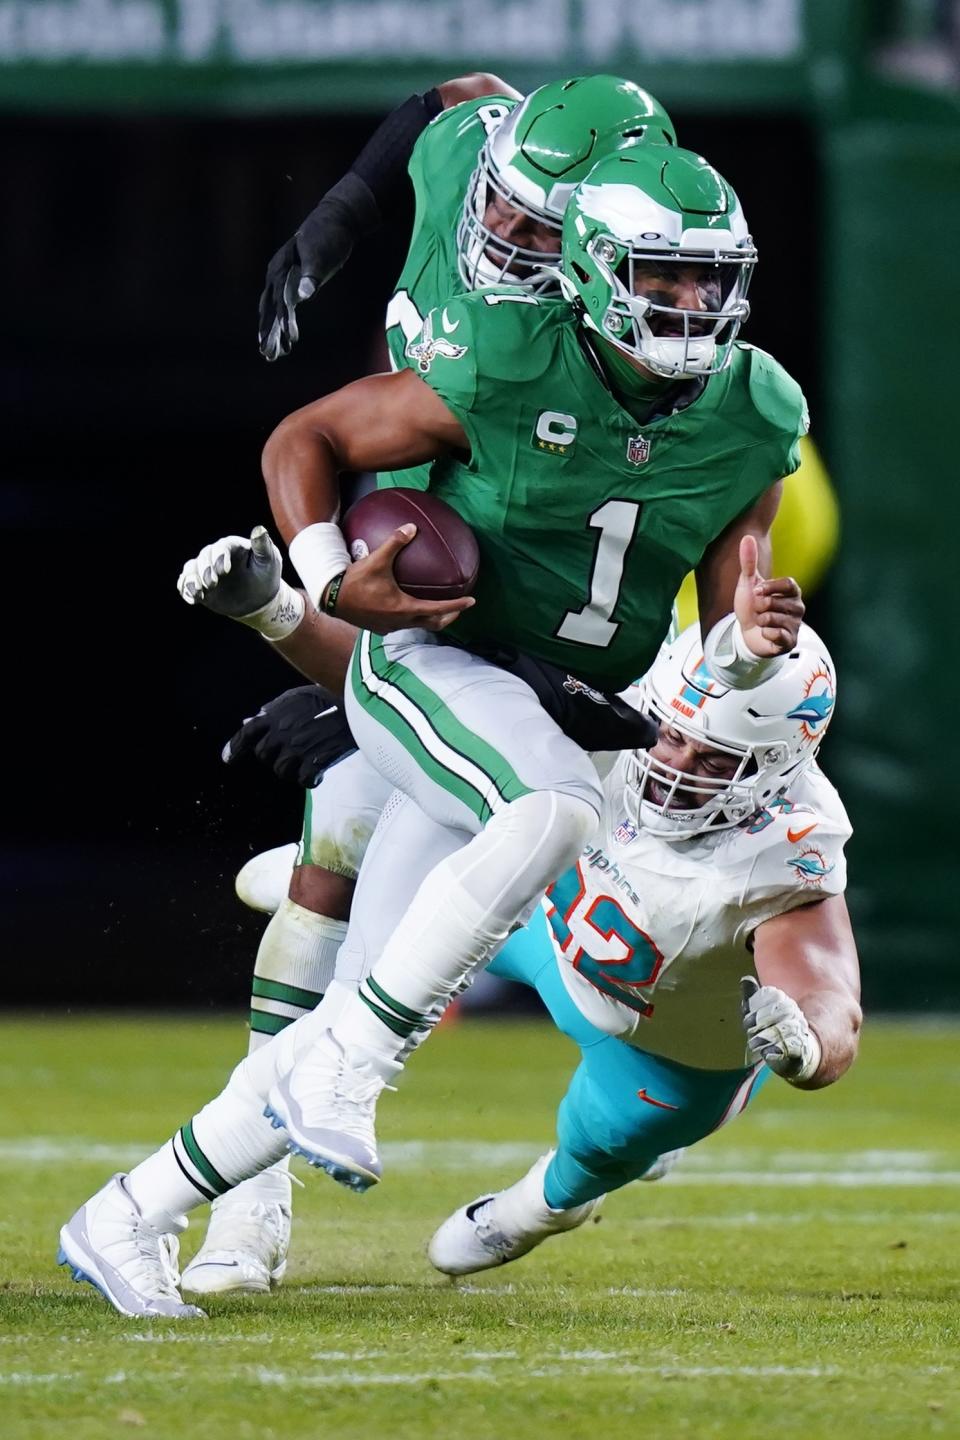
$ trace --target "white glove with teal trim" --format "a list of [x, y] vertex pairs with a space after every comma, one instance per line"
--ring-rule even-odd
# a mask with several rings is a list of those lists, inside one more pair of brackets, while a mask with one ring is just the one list
[[743, 1024], [747, 1039], [747, 1063], [765, 1062], [773, 1072], [792, 1083], [801, 1083], [810, 1079], [819, 1068], [822, 1056], [821, 1045], [815, 1033], [811, 1030], [799, 1005], [783, 991], [774, 986], [761, 986], [755, 977], [748, 976], [741, 979], [741, 1007]]

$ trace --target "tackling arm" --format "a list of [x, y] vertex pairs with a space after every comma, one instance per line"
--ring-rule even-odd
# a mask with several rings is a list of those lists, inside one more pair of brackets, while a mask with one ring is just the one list
[[468, 100], [479, 99], [489, 95], [505, 96], [519, 100], [523, 98], [521, 93], [497, 76], [489, 72], [474, 72], [465, 76], [450, 80], [436, 87], [444, 110]]
[[298, 338], [297, 305], [308, 299], [341, 269], [359, 239], [377, 232], [395, 208], [406, 187], [408, 163], [418, 137], [434, 117], [457, 104], [489, 94], [521, 97], [495, 75], [477, 72], [447, 81], [423, 94], [412, 95], [383, 121], [344, 176], [327, 192], [289, 240], [275, 253], [268, 266], [259, 308], [259, 338], [261, 354], [270, 362], [288, 353]]
[[357, 631], [355, 627], [337, 618], [320, 613], [307, 604], [302, 621], [289, 636], [274, 643], [274, 647], [292, 667], [309, 679], [323, 686], [337, 696], [343, 694]]
[[[764, 1008], [769, 1011], [779, 1003], [777, 996], [789, 1001], [819, 1043], [820, 1059], [812, 1074], [794, 1081], [802, 1088], [817, 1089], [833, 1083], [845, 1073], [856, 1057], [862, 1020], [858, 956], [846, 903], [840, 894], [792, 910], [763, 923], [755, 931], [754, 952], [756, 971], [762, 988], [749, 998], [744, 1020], [750, 1036], [749, 1015], [757, 1022], [753, 1033], [776, 1045], [773, 1031], [790, 1029], [784, 1020], [764, 1025]], [[792, 1078], [786, 1070], [778, 1072]]]
[[394, 556], [415, 534], [414, 526], [403, 526], [394, 537], [367, 557], [351, 565], [337, 522], [340, 471], [389, 470], [415, 466], [455, 450], [469, 451], [469, 443], [460, 425], [435, 392], [410, 370], [362, 379], [293, 413], [271, 434], [263, 453], [263, 472], [274, 517], [312, 602], [321, 610], [331, 580], [343, 576], [336, 602], [338, 616], [353, 624], [382, 633], [411, 626], [439, 628], [474, 603], [469, 597], [448, 601], [425, 601], [406, 596], [396, 585], [392, 570]]
[[210, 543], [184, 564], [176, 585], [183, 600], [244, 624], [267, 640], [295, 669], [338, 695], [342, 693], [356, 634], [354, 627], [334, 617], [318, 613], [301, 594], [282, 580], [282, 556], [264, 528], [258, 525], [248, 539], [234, 534]]

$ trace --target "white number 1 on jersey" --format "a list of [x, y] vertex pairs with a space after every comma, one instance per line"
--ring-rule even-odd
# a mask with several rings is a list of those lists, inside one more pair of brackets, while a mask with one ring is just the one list
[[619, 601], [627, 552], [634, 537], [641, 508], [641, 503], [609, 499], [589, 517], [589, 525], [600, 531], [590, 580], [589, 599], [581, 609], [567, 613], [556, 633], [557, 638], [583, 644], [601, 647], [609, 646], [620, 627], [611, 617]]

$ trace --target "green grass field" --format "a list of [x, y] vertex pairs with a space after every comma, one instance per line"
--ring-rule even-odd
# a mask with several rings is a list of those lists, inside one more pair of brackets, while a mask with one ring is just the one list
[[[133, 1435], [209, 1440], [312, 1436], [459, 1437], [561, 1436], [820, 1437], [960, 1436], [960, 1215], [958, 1028], [873, 1024], [856, 1070], [831, 1092], [803, 1096], [772, 1080], [747, 1114], [703, 1145], [663, 1184], [633, 1186], [608, 1200], [598, 1222], [554, 1239], [517, 1264], [454, 1286], [428, 1266], [423, 1249], [434, 1227], [455, 1205], [516, 1178], [551, 1139], [553, 1112], [573, 1063], [573, 1048], [545, 1024], [468, 1022], [439, 1032], [380, 1110], [386, 1172], [382, 1186], [359, 1198], [301, 1167], [288, 1281], [273, 1297], [212, 1302], [205, 1323], [126, 1321], [54, 1265], [58, 1226], [112, 1171], [129, 1167], [219, 1088], [246, 1037], [236, 1021], [19, 1018], [2, 1022], [0, 1156], [3, 1269], [0, 1305], [0, 1432], [6, 1440]], [[183, 1243], [189, 1255], [203, 1232], [202, 1210]]]

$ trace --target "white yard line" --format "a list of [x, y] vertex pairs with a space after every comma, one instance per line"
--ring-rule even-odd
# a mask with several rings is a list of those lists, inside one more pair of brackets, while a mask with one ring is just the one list
[[[502, 1352], [476, 1352], [476, 1357], [488, 1363], [468, 1368], [387, 1372], [372, 1370], [338, 1370], [328, 1374], [260, 1366], [219, 1369], [209, 1380], [220, 1385], [253, 1384], [271, 1388], [302, 1389], [389, 1387], [407, 1387], [430, 1383], [503, 1383], [512, 1379], [519, 1383], [529, 1383], [530, 1378], [545, 1379], [640, 1376], [682, 1380], [721, 1378], [764, 1380], [844, 1378], [861, 1379], [860, 1368], [831, 1365], [794, 1366], [778, 1364], [711, 1365], [635, 1364], [622, 1352], [581, 1352], [556, 1355], [556, 1361], [531, 1368], [510, 1351]], [[17, 1371], [0, 1374], [0, 1387], [74, 1385], [89, 1386], [97, 1381], [86, 1374]], [[948, 1374], [950, 1366], [916, 1366], [896, 1371], [902, 1378]], [[102, 1377], [99, 1384], [113, 1386], [133, 1383], [142, 1378], [119, 1370]], [[166, 1385], [191, 1378], [192, 1371], [165, 1372], [162, 1382]], [[512, 1378], [488, 1367], [498, 1360], [516, 1367]]]
[[[689, 1153], [664, 1183], [672, 1187], [832, 1188], [837, 1189], [943, 1187], [960, 1187], [960, 1169], [946, 1167], [957, 1162], [954, 1152], [870, 1149], [839, 1152], [758, 1148], [714, 1149], [707, 1147]], [[442, 1170], [460, 1172], [495, 1169], [521, 1169], [543, 1148], [535, 1142], [455, 1141], [387, 1142], [382, 1146], [386, 1171]], [[131, 1166], [149, 1153], [149, 1147], [141, 1144], [113, 1145], [99, 1140], [39, 1136], [0, 1140], [0, 1166], [81, 1163], [102, 1166]]]
[[721, 1170], [697, 1173], [676, 1171], [663, 1182], [671, 1186], [746, 1186], [758, 1188], [797, 1188], [818, 1187], [843, 1189], [939, 1186], [954, 1187], [960, 1185], [960, 1171], [934, 1170], [891, 1170], [877, 1171], [855, 1170], [780, 1171], [770, 1172], [765, 1170], [755, 1171]]

